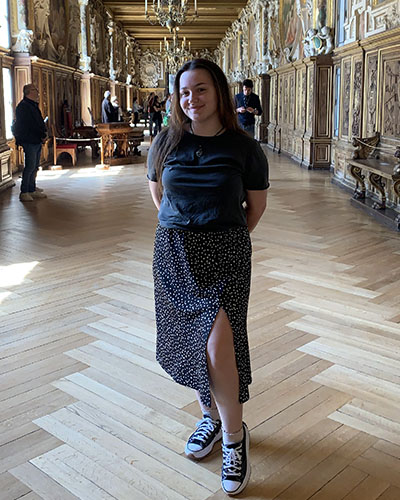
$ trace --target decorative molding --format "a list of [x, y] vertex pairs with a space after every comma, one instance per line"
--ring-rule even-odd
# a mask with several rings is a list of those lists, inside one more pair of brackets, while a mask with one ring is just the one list
[[17, 36], [16, 42], [12, 46], [12, 51], [15, 53], [31, 53], [32, 44], [34, 40], [34, 34], [32, 30], [21, 29]]
[[158, 54], [155, 51], [147, 50], [142, 53], [139, 64], [140, 81], [141, 87], [152, 88], [157, 88], [159, 80], [162, 78], [162, 63], [159, 58]]
[[80, 26], [79, 49], [79, 53], [80, 57], [79, 62], [79, 67], [82, 71], [86, 72], [90, 71], [91, 62], [91, 58], [88, 54], [87, 24], [87, 17], [88, 15], [87, 10], [88, 0], [79, 0], [80, 14]]
[[11, 32], [13, 43], [11, 49], [14, 53], [31, 53], [33, 41], [34, 41], [34, 33], [32, 29], [28, 29], [28, 16], [26, 4], [25, 0], [16, 0], [14, 4], [15, 9], [16, 19], [11, 25], [12, 34]]
[[79, 44], [81, 30], [82, 26], [81, 21], [81, 9], [79, 0], [69, 0], [69, 18], [68, 41], [68, 62], [71, 67], [79, 68], [81, 48]]
[[307, 31], [306, 36], [303, 41], [304, 45], [304, 57], [309, 57], [319, 55], [325, 55], [330, 54], [333, 50], [334, 46], [333, 41], [334, 41], [333, 30], [327, 26], [325, 26], [319, 30], [311, 28]]
[[88, 6], [89, 8], [89, 29], [90, 41], [89, 45], [91, 61], [91, 72], [105, 77], [109, 77], [110, 72], [111, 42], [108, 33], [108, 23], [111, 18], [100, 0], [89, 0]]

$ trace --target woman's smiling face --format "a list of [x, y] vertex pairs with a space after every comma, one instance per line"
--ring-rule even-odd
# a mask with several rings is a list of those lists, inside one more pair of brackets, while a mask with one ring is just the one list
[[211, 118], [215, 119], [215, 115], [218, 109], [217, 94], [211, 75], [207, 70], [203, 69], [187, 70], [180, 76], [180, 106], [187, 117], [194, 122], [205, 122]]

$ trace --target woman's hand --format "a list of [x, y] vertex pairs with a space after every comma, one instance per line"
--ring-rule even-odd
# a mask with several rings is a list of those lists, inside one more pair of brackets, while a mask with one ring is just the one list
[[246, 206], [247, 224], [249, 232], [252, 232], [258, 223], [266, 208], [267, 190], [246, 190]]

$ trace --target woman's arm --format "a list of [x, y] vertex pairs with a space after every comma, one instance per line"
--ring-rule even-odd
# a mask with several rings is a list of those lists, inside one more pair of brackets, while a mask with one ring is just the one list
[[246, 206], [247, 224], [249, 232], [252, 232], [258, 223], [266, 208], [267, 190], [246, 190]]
[[158, 183], [153, 181], [149, 181], [149, 187], [153, 201], [157, 209], [159, 210], [160, 208], [161, 199], [158, 186]]

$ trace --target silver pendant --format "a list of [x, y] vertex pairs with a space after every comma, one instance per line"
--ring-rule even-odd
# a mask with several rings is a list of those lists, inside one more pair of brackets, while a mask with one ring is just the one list
[[200, 145], [198, 149], [195, 153], [198, 158], [200, 158], [203, 154], [202, 146]]

